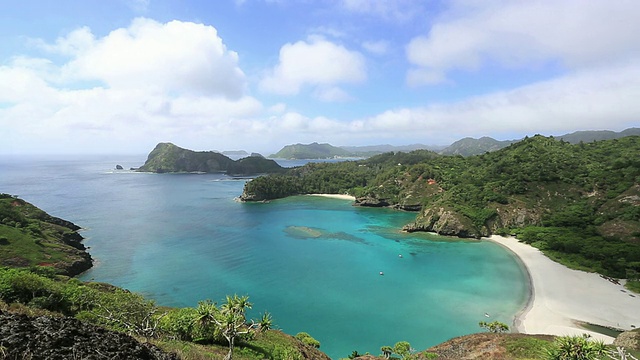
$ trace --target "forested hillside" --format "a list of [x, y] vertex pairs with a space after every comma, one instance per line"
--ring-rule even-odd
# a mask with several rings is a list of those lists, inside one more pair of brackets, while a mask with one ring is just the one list
[[138, 171], [161, 173], [191, 172], [214, 173], [218, 172], [233, 175], [251, 175], [267, 173], [275, 173], [284, 170], [275, 161], [259, 156], [252, 156], [240, 159], [235, 161], [224, 155], [213, 151], [194, 151], [182, 148], [170, 143], [159, 143], [150, 153], [144, 165], [139, 168]]
[[572, 144], [551, 137], [533, 136], [495, 152], [469, 157], [440, 155], [427, 151], [416, 151], [408, 153], [387, 153], [364, 160], [329, 164], [310, 164], [290, 170], [285, 174], [257, 178], [246, 184], [242, 197], [244, 201], [271, 199], [297, 194], [316, 193], [347, 193], [357, 197], [356, 203], [365, 206], [391, 206], [401, 209], [418, 211], [415, 223], [405, 226], [406, 231], [433, 231], [445, 235], [477, 237], [493, 234], [518, 234], [519, 238], [545, 249], [548, 255], [559, 257], [574, 267], [585, 267], [618, 277], [628, 277], [628, 272], [640, 271], [640, 152], [640, 137], [634, 136], [599, 142]]

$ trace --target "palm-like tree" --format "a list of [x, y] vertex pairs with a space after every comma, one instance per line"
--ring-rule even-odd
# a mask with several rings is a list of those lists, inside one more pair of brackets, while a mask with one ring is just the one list
[[237, 337], [252, 331], [256, 324], [247, 325], [245, 313], [246, 309], [251, 309], [252, 305], [248, 300], [248, 296], [241, 296], [236, 295], [232, 296], [227, 296], [226, 303], [221, 305], [219, 315], [214, 320], [218, 326], [223, 336], [229, 342], [229, 351], [224, 360], [232, 360], [234, 345]]
[[390, 346], [382, 346], [381, 349], [381, 351], [383, 355], [386, 359], [389, 359], [391, 354], [393, 353], [393, 348]]

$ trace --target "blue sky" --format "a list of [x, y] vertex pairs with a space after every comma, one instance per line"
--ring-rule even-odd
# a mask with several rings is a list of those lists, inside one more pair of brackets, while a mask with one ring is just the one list
[[208, 1], [142, 0], [27, 0], [4, 3], [0, 19], [0, 125], [4, 134], [0, 154], [75, 153], [146, 153], [163, 140], [196, 150], [248, 150], [267, 154], [293, 143], [327, 142], [336, 145], [413, 144], [445, 145], [464, 137], [490, 136], [502, 140], [537, 134], [558, 135], [579, 130], [619, 130], [640, 125], [640, 20], [640, 2], [599, 0], [476, 0], [458, 1], [400, 0], [224, 0]]

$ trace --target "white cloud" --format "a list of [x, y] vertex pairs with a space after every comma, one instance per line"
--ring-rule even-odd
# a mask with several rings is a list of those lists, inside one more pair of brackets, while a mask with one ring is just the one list
[[478, 137], [484, 135], [499, 136], [499, 134], [532, 134], [544, 131], [547, 135], [574, 131], [578, 129], [622, 129], [637, 124], [640, 105], [640, 60], [610, 66], [596, 68], [578, 72], [555, 79], [518, 88], [475, 97], [452, 104], [438, 104], [420, 108], [407, 108], [389, 111], [365, 120], [363, 128], [375, 133], [390, 131], [396, 136], [435, 138], [439, 137], [451, 141], [466, 136]]
[[304, 86], [317, 87], [330, 87], [338, 84], [353, 83], [360, 83], [366, 79], [366, 69], [364, 57], [359, 53], [321, 38], [316, 37], [305, 41], [299, 41], [293, 44], [289, 43], [283, 46], [280, 51], [279, 62], [260, 83], [261, 88], [266, 91], [278, 94], [291, 95], [298, 94]]
[[238, 57], [236, 53], [228, 50], [213, 27], [189, 22], [173, 21], [164, 24], [144, 18], [138, 18], [127, 28], [121, 28], [113, 31], [103, 38], [95, 39], [88, 28], [79, 29], [56, 41], [55, 45], [49, 45], [47, 49], [74, 56], [73, 60], [65, 65], [63, 72], [68, 77], [67, 81], [101, 81], [111, 88], [132, 89], [146, 88], [151, 91], [217, 96], [222, 96], [232, 99], [240, 97], [246, 87], [244, 74], [238, 66]]
[[457, 1], [451, 10], [434, 23], [427, 35], [415, 37], [406, 48], [408, 60], [420, 71], [409, 74], [409, 81], [418, 84], [421, 78], [428, 84], [440, 79], [444, 80], [447, 72], [457, 69], [472, 71], [480, 68], [487, 63], [496, 62], [504, 66], [524, 68], [554, 62], [573, 69], [603, 64], [622, 57], [640, 57], [640, 43], [636, 39], [636, 34], [640, 33], [640, 25], [636, 14], [640, 13], [640, 3], [632, 1], [621, 1], [595, 0], [591, 1], [567, 0], [563, 1], [549, 0], [531, 1], [495, 0], [478, 2]]
[[149, 147], [159, 140], [197, 138], [196, 143], [212, 142], [222, 137], [228, 137], [234, 123], [243, 124], [244, 119], [253, 118], [264, 111], [260, 102], [244, 93], [246, 80], [238, 64], [237, 53], [227, 50], [214, 27], [193, 23], [174, 21], [164, 24], [146, 19], [135, 19], [129, 27], [115, 30], [103, 37], [95, 37], [88, 27], [75, 30], [51, 44], [36, 40], [42, 50], [67, 57], [67, 63], [57, 64], [46, 58], [16, 57], [0, 68], [0, 123], [11, 140], [2, 144], [0, 152], [11, 152], [15, 149], [28, 152], [54, 152], [72, 148], [78, 151], [84, 147], [109, 151], [123, 151], [141, 146]]

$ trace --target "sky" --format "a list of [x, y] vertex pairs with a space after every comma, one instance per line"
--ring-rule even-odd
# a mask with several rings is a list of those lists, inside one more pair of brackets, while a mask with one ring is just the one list
[[0, 23], [0, 154], [146, 154], [160, 141], [195, 150], [241, 150], [270, 154], [289, 144], [318, 142], [341, 146], [428, 144], [444, 146], [462, 138], [489, 136], [499, 140], [519, 139], [529, 134], [560, 135], [579, 130], [620, 130], [640, 126], [640, 1], [632, 0], [160, 0], [3, 0]]

